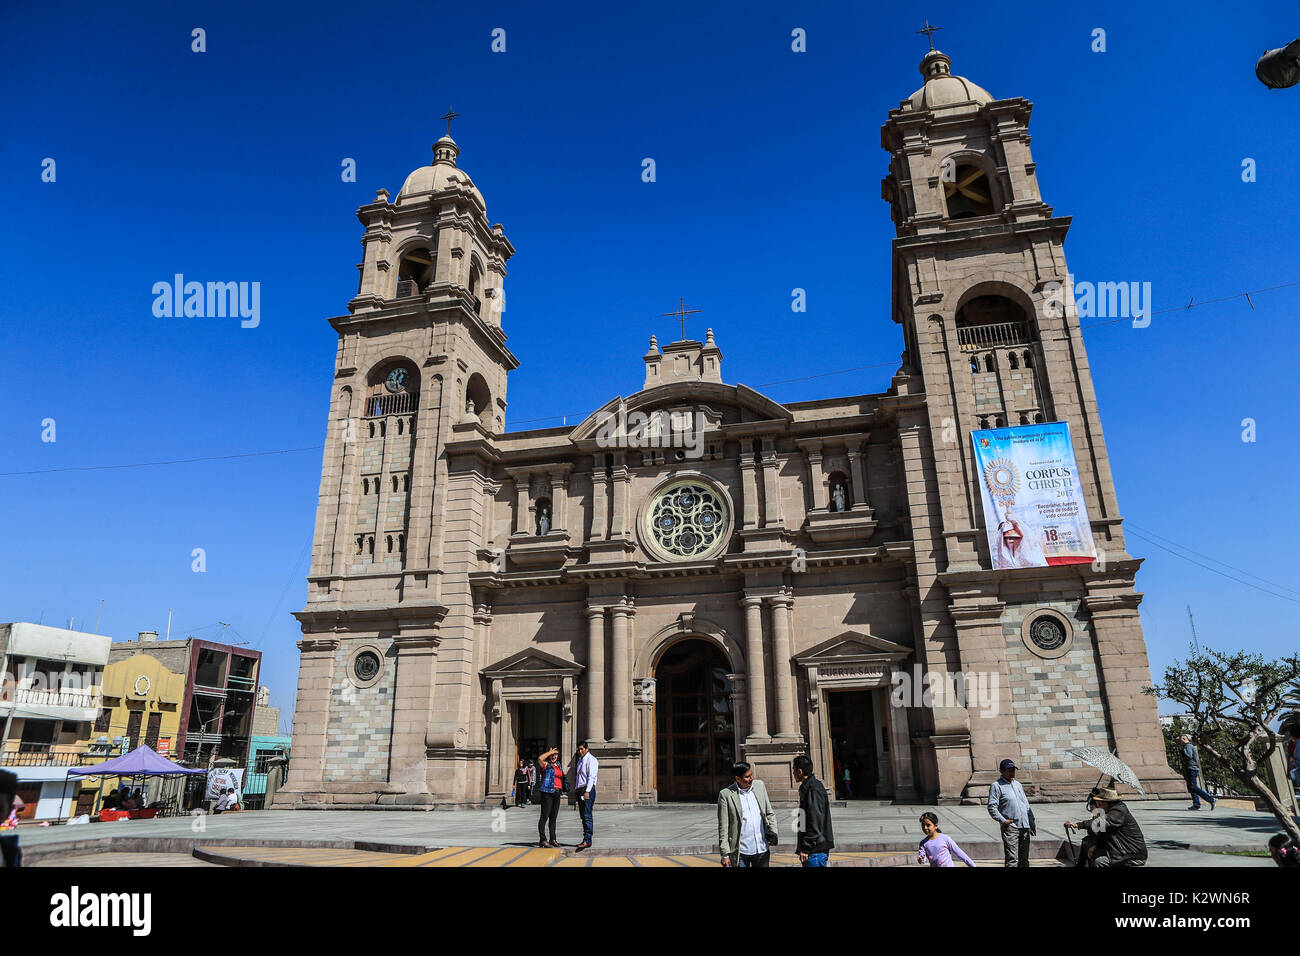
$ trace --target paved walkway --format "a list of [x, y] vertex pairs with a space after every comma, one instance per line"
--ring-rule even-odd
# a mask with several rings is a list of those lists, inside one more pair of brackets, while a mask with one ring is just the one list
[[[361, 841], [410, 847], [518, 849], [521, 854], [536, 837], [537, 808], [504, 810], [352, 811], [251, 811], [229, 814], [41, 828], [26, 826], [19, 830], [23, 846], [33, 851], [56, 844], [119, 837], [173, 838], [201, 843], [206, 840]], [[1239, 805], [1192, 812], [1180, 801], [1144, 801], [1131, 804], [1151, 848], [1151, 865], [1272, 865], [1267, 859], [1202, 855], [1201, 851], [1224, 848], [1261, 849], [1279, 828], [1272, 816]], [[651, 852], [626, 856], [711, 856], [716, 839], [716, 811], [712, 805], [679, 805], [648, 808], [596, 808], [596, 844], [601, 856], [619, 850]], [[856, 802], [832, 809], [837, 844], [879, 851], [913, 851], [920, 836], [918, 815], [929, 807]], [[999, 842], [999, 828], [982, 807], [945, 807], [936, 809], [942, 829], [961, 844]], [[1077, 804], [1036, 804], [1038, 854], [1051, 857], [1064, 836], [1063, 821], [1086, 816]], [[561, 843], [571, 848], [581, 837], [577, 812], [561, 812], [558, 835]], [[790, 810], [776, 811], [783, 841], [778, 854], [789, 850], [793, 819]]]

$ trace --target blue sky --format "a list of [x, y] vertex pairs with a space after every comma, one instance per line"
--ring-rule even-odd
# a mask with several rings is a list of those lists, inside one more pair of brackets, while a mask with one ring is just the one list
[[[923, 17], [942, 27], [935, 39], [961, 73], [998, 95], [1034, 101], [1033, 149], [1044, 199], [1074, 221], [1066, 252], [1077, 280], [1152, 282], [1155, 310], [1300, 280], [1294, 249], [1300, 89], [1269, 92], [1252, 75], [1257, 56], [1300, 32], [1275, 4], [1099, 5], [1071, 11], [1044, 4], [927, 5], [657, 4], [649, 7], [389, 4], [376, 8], [325, 2], [282, 7], [258, 3], [101, 5], [9, 3], [0, 18], [0, 62], [9, 120], [0, 151], [5, 200], [0, 277], [5, 293], [0, 471], [8, 473], [307, 448], [322, 444], [336, 338], [325, 319], [345, 312], [361, 254], [355, 209], [429, 160], [441, 113], [454, 104], [461, 159], [519, 252], [509, 266], [505, 328], [522, 366], [510, 376], [508, 428], [553, 426], [639, 388], [648, 334], [676, 339], [676, 324], [658, 317], [685, 295], [724, 350], [724, 379], [761, 388], [780, 402], [885, 390], [903, 343], [889, 316], [891, 220], [878, 188], [888, 163], [878, 138], [887, 111], [919, 86]], [[302, 607], [321, 453], [311, 451], [190, 464], [0, 477], [0, 618], [91, 627], [102, 598], [101, 632], [121, 639], [174, 620], [173, 635], [241, 639], [262, 650], [274, 703], [291, 707], [297, 669], [295, 609]], [[1146, 330], [1119, 323], [1085, 331], [1122, 512], [1132, 526], [1287, 587], [1298, 561], [1295, 367], [1300, 285], [1156, 318]], [[1270, 597], [1134, 538], [1146, 635], [1156, 673], [1188, 644], [1186, 605], [1192, 604], [1202, 643], [1279, 654], [1296, 649], [1295, 589]], [[261, 325], [243, 330], [237, 320], [154, 318], [150, 288], [178, 272], [192, 279], [261, 282]], [[794, 287], [807, 289], [808, 312], [790, 313]], [[190, 52], [192, 28], [206, 29], [207, 53]], [[807, 30], [807, 53], [790, 51], [793, 28]], [[657, 182], [641, 182], [643, 158], [656, 159]], [[357, 182], [341, 181], [342, 159], [356, 159]], [[493, 28], [506, 30], [506, 53], [490, 51]], [[1257, 421], [1257, 442], [1241, 441], [1243, 418]], [[56, 419], [57, 442], [41, 442], [44, 418]], [[191, 549], [202, 547], [208, 570], [191, 572]], [[1090, 51], [1095, 28], [1106, 30], [1106, 53]], [[1256, 160], [1257, 182], [1242, 182], [1243, 159]], [[44, 158], [56, 160], [56, 182], [41, 182]]]

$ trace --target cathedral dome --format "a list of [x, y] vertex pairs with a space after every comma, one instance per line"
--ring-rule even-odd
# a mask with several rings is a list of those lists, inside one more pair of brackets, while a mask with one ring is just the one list
[[925, 79], [923, 87], [912, 94], [909, 99], [913, 110], [931, 110], [941, 114], [950, 114], [976, 111], [982, 106], [993, 101], [994, 97], [986, 90], [963, 77], [952, 75], [950, 71], [951, 61], [947, 55], [937, 50], [930, 50], [924, 57], [919, 68]]
[[405, 202], [425, 199], [433, 193], [457, 186], [468, 187], [480, 206], [485, 208], [483, 197], [468, 175], [455, 164], [460, 149], [450, 135], [445, 135], [433, 145], [434, 162], [430, 165], [417, 168], [407, 178], [398, 194], [396, 202], [400, 205]]

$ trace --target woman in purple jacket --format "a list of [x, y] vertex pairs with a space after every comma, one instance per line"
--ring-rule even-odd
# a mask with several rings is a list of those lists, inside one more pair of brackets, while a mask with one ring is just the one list
[[937, 815], [932, 812], [926, 812], [919, 818], [925, 837], [921, 842], [918, 851], [918, 863], [928, 863], [933, 867], [954, 867], [953, 856], [959, 859], [972, 868], [976, 865], [954, 841], [939, 829]]

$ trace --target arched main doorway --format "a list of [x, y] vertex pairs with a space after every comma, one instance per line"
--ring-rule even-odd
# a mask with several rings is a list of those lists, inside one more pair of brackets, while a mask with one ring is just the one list
[[656, 787], [660, 801], [714, 801], [722, 787], [731, 782], [731, 766], [736, 758], [734, 721], [732, 712], [730, 666], [724, 654], [710, 641], [688, 638], [673, 645], [661, 657], [655, 669]]

